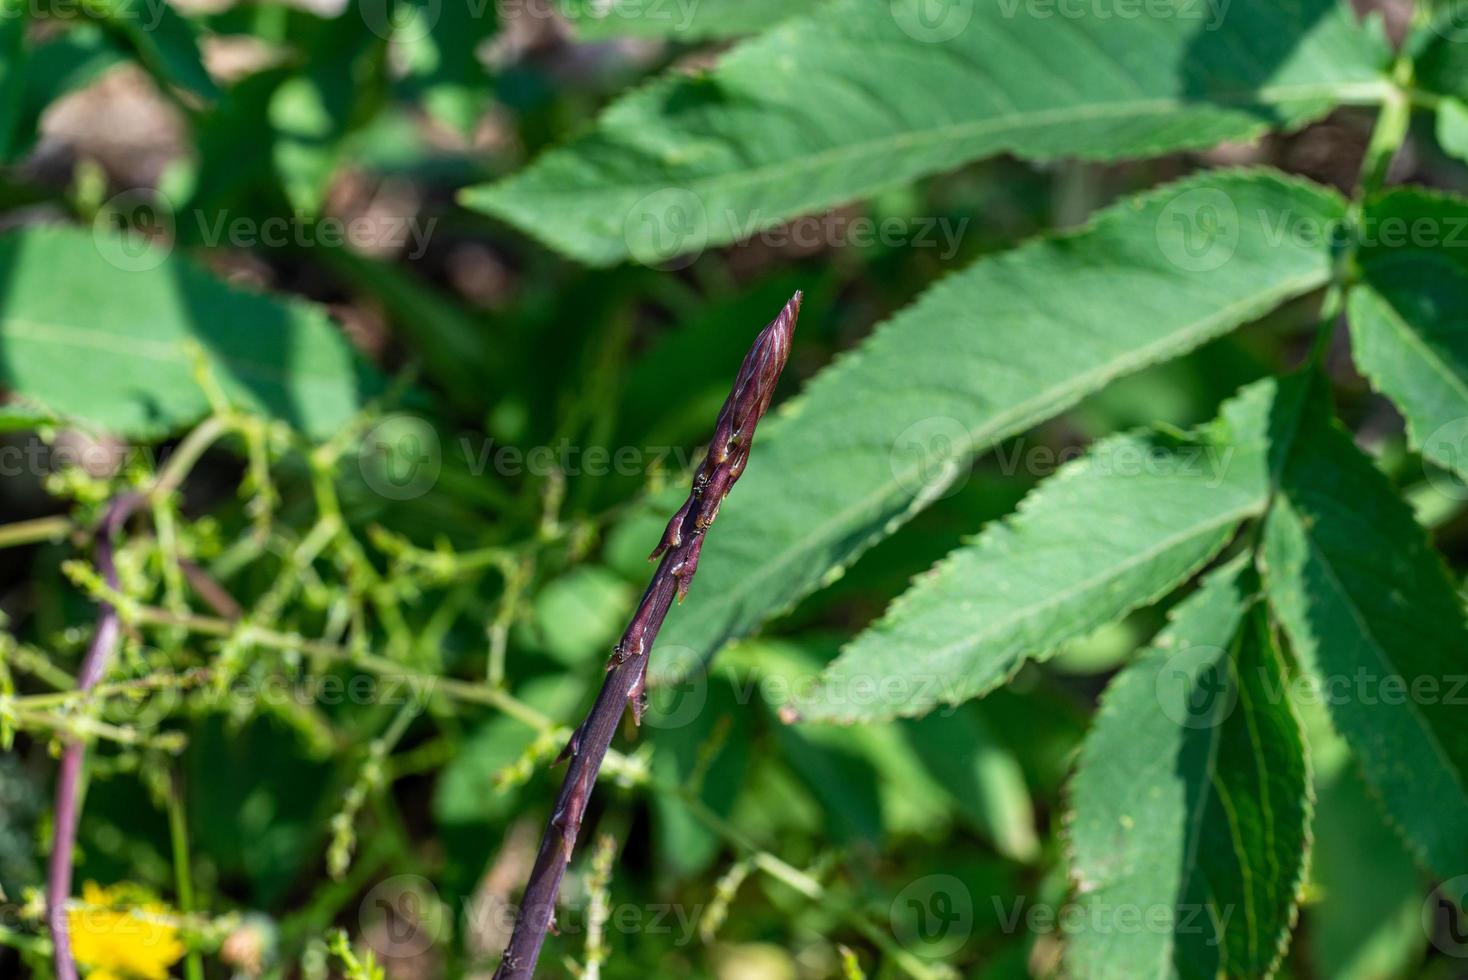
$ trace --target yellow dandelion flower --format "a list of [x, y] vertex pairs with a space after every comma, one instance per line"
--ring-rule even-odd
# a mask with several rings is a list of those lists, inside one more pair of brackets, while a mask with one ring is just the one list
[[156, 901], [127, 901], [139, 890], [125, 886], [100, 887], [92, 881], [83, 885], [82, 904], [67, 913], [73, 953], [78, 963], [86, 969], [87, 980], [167, 980], [169, 967], [183, 957], [186, 951], [179, 939], [177, 926], [170, 921], [168, 907]]

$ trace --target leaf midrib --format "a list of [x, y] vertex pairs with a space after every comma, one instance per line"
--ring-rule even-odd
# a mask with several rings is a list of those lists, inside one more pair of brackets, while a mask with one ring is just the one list
[[[1176, 98], [1097, 103], [1079, 107], [1059, 107], [1018, 114], [1007, 114], [930, 129], [909, 131], [837, 146], [819, 152], [701, 178], [694, 175], [678, 185], [696, 195], [701, 191], [711, 194], [796, 176], [860, 156], [873, 156], [1004, 131], [1013, 132], [1131, 116], [1175, 114], [1184, 106], [1199, 106], [1232, 109], [1256, 106], [1277, 106], [1293, 100], [1330, 99], [1340, 104], [1373, 104], [1384, 100], [1392, 87], [1385, 78], [1342, 85], [1316, 83], [1251, 89], [1246, 93], [1228, 93], [1202, 102]], [[582, 196], [603, 197], [610, 190], [605, 186], [590, 188], [556, 188], [552, 195], [559, 199]], [[651, 187], [666, 189], [667, 181], [640, 184], [617, 184], [611, 191], [622, 195]], [[509, 199], [529, 197], [520, 186]], [[492, 196], [498, 197], [505, 184], [489, 189]], [[1047, 159], [1044, 154], [1032, 158]]]
[[1187, 541], [1205, 537], [1209, 534], [1257, 515], [1262, 509], [1265, 500], [1262, 496], [1258, 502], [1223, 513], [1159, 540], [1149, 549], [1132, 554], [1122, 561], [1061, 591], [1051, 593], [1038, 603], [1025, 606], [1014, 614], [991, 623], [985, 631], [936, 649], [923, 662], [930, 664], [966, 652], [969, 648], [978, 646], [1009, 630], [1014, 624], [1027, 620], [1153, 560]]

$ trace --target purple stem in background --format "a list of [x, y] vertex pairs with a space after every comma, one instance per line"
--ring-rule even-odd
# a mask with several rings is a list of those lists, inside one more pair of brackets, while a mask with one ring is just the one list
[[553, 927], [557, 896], [597, 775], [627, 706], [639, 724], [644, 709], [647, 660], [655, 638], [673, 602], [684, 597], [697, 566], [704, 535], [718, 513], [720, 504], [746, 467], [756, 425], [767, 410], [789, 353], [803, 294], [798, 291], [756, 339], [719, 414], [709, 450], [694, 479], [690, 497], [670, 521], [651, 558], [662, 558], [632, 619], [613, 653], [604, 685], [585, 721], [576, 729], [560, 757], [570, 762], [523, 897], [521, 913], [495, 977], [499, 980], [528, 980], [532, 975], [547, 932]]
[[[77, 980], [77, 972], [71, 949], [68, 930], [67, 907], [71, 892], [73, 856], [78, 819], [78, 795], [85, 754], [84, 741], [69, 741], [61, 757], [55, 798], [53, 840], [48, 869], [47, 911], [49, 929], [53, 943], [56, 980]], [[83, 660], [77, 680], [78, 690], [87, 691], [99, 681], [111, 661], [120, 633], [120, 623], [115, 607], [104, 601], [100, 606], [93, 637]], [[102, 520], [96, 547], [96, 563], [107, 585], [114, 590], [120, 588], [112, 553], [117, 533], [144, 498], [141, 494], [129, 493], [115, 498], [109, 505]]]

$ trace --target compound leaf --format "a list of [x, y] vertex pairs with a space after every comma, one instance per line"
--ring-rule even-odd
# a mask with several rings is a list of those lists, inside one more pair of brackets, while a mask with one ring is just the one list
[[1340, 103], [1379, 101], [1386, 88], [1380, 70], [1388, 55], [1380, 39], [1356, 25], [1347, 6], [1333, 0], [1237, 5], [1212, 24], [1207, 3], [1175, 2], [1171, 16], [1115, 17], [1097, 8], [1068, 17], [1020, 0], [951, 3], [939, 10], [928, 0], [837, 0], [736, 48], [709, 74], [665, 77], [614, 104], [589, 134], [545, 155], [514, 178], [464, 191], [466, 205], [497, 215], [580, 261], [606, 265], [630, 257], [649, 265], [739, 239], [793, 216], [842, 203], [1000, 152], [1041, 160], [1075, 157], [1100, 160], [1150, 156], [1298, 126]]
[[973, 456], [1063, 410], [1123, 374], [1171, 358], [1324, 284], [1330, 275], [1330, 249], [1323, 237], [1279, 233], [1279, 224], [1294, 220], [1326, 228], [1345, 213], [1339, 197], [1318, 187], [1259, 173], [1216, 173], [1117, 204], [1076, 235], [1039, 241], [979, 262], [943, 281], [815, 379], [805, 394], [762, 428], [749, 468], [705, 547], [700, 576], [683, 608], [671, 617], [654, 652], [653, 670], [658, 675], [679, 674], [812, 591], [945, 490]]
[[1040, 658], [1176, 588], [1223, 548], [1243, 519], [1263, 513], [1268, 498], [1268, 430], [1274, 385], [1266, 383], [1250, 388], [1212, 424], [1183, 440], [1148, 434], [1111, 437], [1043, 483], [1010, 519], [993, 523], [971, 543], [954, 552], [892, 604], [884, 618], [857, 637], [826, 670], [821, 691], [802, 715], [809, 719], [849, 722], [894, 714], [913, 715], [981, 695], [1008, 680], [1027, 658]]

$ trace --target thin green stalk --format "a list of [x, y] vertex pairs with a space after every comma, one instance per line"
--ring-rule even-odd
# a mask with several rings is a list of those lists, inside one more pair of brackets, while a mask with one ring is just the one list
[[1327, 287], [1322, 302], [1318, 318], [1317, 330], [1305, 363], [1308, 369], [1323, 368], [1340, 318], [1344, 311], [1345, 297], [1347, 290], [1340, 277], [1336, 277]]
[[345, 795], [342, 807], [331, 821], [332, 837], [327, 856], [328, 872], [333, 879], [341, 880], [350, 866], [352, 853], [356, 845], [355, 823], [359, 812], [369, 795], [383, 786], [386, 779], [385, 760], [421, 712], [421, 706], [410, 699], [401, 706], [386, 730], [371, 743], [359, 774]]
[[[178, 910], [186, 917], [191, 916], [195, 909], [194, 896], [184, 801], [176, 780], [170, 779], [167, 796], [167, 815], [175, 876], [176, 902]], [[187, 980], [204, 980], [203, 962], [201, 952], [191, 946], [184, 961]]]
[[1404, 59], [1397, 64], [1393, 75], [1399, 86], [1389, 89], [1383, 102], [1364, 157], [1359, 183], [1360, 196], [1364, 198], [1378, 191], [1384, 186], [1390, 167], [1407, 135], [1410, 123], [1412, 103], [1406, 92], [1410, 82], [1411, 62]]
[[152, 501], [172, 493], [177, 489], [207, 449], [232, 429], [230, 421], [219, 415], [211, 415], [192, 430], [177, 446], [146, 492], [147, 498]]
[[54, 542], [60, 540], [73, 531], [75, 526], [69, 516], [57, 515], [0, 525], [0, 549], [45, 542]]

